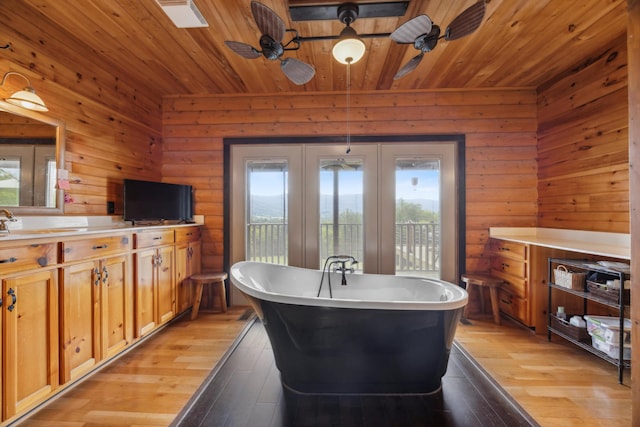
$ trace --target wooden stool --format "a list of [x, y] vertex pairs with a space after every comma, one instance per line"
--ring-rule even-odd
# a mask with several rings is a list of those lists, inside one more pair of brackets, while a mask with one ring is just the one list
[[190, 276], [189, 279], [192, 283], [196, 285], [195, 292], [195, 297], [192, 309], [191, 320], [193, 320], [197, 318], [200, 305], [202, 298], [204, 284], [207, 284], [213, 286], [213, 291], [219, 296], [222, 312], [226, 312], [227, 308], [226, 301], [226, 294], [224, 281], [227, 277], [227, 273], [221, 272], [212, 272], [210, 273], [201, 273]]
[[[486, 275], [476, 274], [463, 274], [460, 279], [466, 283], [466, 288], [470, 299], [471, 297], [471, 291], [475, 286], [484, 287], [489, 287], [492, 307], [493, 319], [496, 324], [500, 325], [500, 316], [498, 296], [498, 291], [503, 281], [503, 280]], [[481, 310], [484, 314], [485, 307], [484, 294], [481, 288], [480, 291]], [[464, 310], [464, 317], [467, 318], [469, 306], [468, 302]]]

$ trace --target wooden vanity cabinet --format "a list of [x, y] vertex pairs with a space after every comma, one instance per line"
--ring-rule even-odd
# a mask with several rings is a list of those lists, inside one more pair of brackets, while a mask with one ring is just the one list
[[168, 230], [146, 230], [138, 232], [134, 235], [134, 265], [136, 329], [136, 336], [141, 337], [175, 317], [176, 312], [174, 242], [175, 242], [174, 229]]
[[131, 235], [126, 234], [118, 236], [109, 235], [62, 242], [61, 249], [64, 266], [62, 270], [61, 293], [61, 381], [66, 382], [72, 380], [90, 371], [97, 363], [118, 353], [133, 340], [133, 297], [130, 268]]
[[502, 312], [530, 327], [535, 326], [532, 319], [530, 302], [531, 290], [529, 256], [529, 246], [522, 243], [492, 238], [490, 242], [491, 258], [491, 275], [503, 279], [504, 283], [499, 292], [499, 305]]
[[0, 278], [2, 290], [1, 324], [2, 336], [2, 418], [6, 420], [31, 408], [51, 395], [59, 387], [59, 371], [58, 340], [59, 342], [57, 245], [53, 243], [20, 245], [0, 248]]
[[[102, 363], [121, 352], [138, 338], [144, 336], [176, 316], [176, 282], [186, 285], [188, 276], [200, 271], [201, 255], [200, 230], [198, 226], [167, 227], [74, 235], [63, 238], [51, 237], [0, 242], [0, 287], [2, 291], [0, 309], [0, 395], [2, 422], [9, 422], [41, 403]], [[180, 310], [186, 310], [192, 302], [191, 286], [181, 286], [180, 293]]]
[[188, 278], [192, 275], [201, 272], [201, 235], [199, 227], [176, 228], [175, 233], [176, 244], [175, 247], [176, 269], [176, 285], [177, 313], [181, 313], [192, 307], [194, 298], [192, 285]]

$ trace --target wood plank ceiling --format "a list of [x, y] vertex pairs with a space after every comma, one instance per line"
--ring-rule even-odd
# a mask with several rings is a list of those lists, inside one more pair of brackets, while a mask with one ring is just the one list
[[[345, 90], [345, 67], [331, 58], [332, 41], [304, 42], [299, 50], [284, 54], [314, 65], [317, 75], [304, 86], [293, 85], [282, 73], [277, 62], [260, 57], [252, 60], [244, 59], [225, 46], [224, 40], [233, 40], [257, 46], [260, 34], [251, 14], [250, 1], [193, 0], [209, 24], [207, 28], [177, 29], [154, 0], [85, 0], [74, 2], [55, 0], [4, 0], [0, 14], [0, 38], [4, 36], [2, 25], [11, 28], [31, 42], [37, 33], [39, 45], [46, 45], [49, 53], [54, 44], [58, 53], [68, 59], [78, 74], [91, 74], [91, 67], [103, 67], [119, 79], [139, 88], [141, 92], [158, 96], [177, 94], [217, 94], [337, 91]], [[367, 51], [363, 59], [352, 66], [352, 90], [357, 91], [450, 88], [539, 87], [552, 77], [578, 66], [590, 58], [606, 54], [606, 45], [626, 32], [626, 0], [487, 0], [486, 15], [480, 28], [470, 36], [451, 42], [441, 40], [433, 51], [428, 53], [416, 70], [400, 80], [394, 81], [393, 76], [406, 62], [419, 52], [410, 45], [399, 45], [388, 38], [366, 39]], [[418, 14], [426, 14], [443, 28], [476, 0], [411, 0], [403, 17], [358, 19], [352, 26], [359, 33], [388, 33]], [[344, 26], [339, 20], [291, 22], [287, 0], [261, 0], [284, 20], [288, 28], [296, 28], [302, 37], [338, 35]], [[9, 43], [12, 50], [24, 49], [25, 40], [0, 39], [0, 46]], [[53, 73], [45, 78], [63, 79]]]

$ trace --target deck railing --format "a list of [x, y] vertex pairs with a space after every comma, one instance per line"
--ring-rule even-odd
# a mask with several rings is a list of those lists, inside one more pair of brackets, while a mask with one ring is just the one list
[[[440, 223], [397, 223], [395, 228], [396, 242], [396, 273], [427, 273], [439, 271], [440, 267], [439, 255], [440, 251]], [[287, 264], [287, 225], [276, 223], [254, 223], [247, 226], [247, 259], [278, 264]], [[354, 256], [357, 260], [363, 260], [363, 231], [362, 224], [341, 224], [335, 227], [331, 224], [322, 224], [320, 243], [321, 250], [320, 259], [325, 259], [330, 255], [341, 254]], [[340, 237], [334, 245], [333, 233], [337, 233]]]

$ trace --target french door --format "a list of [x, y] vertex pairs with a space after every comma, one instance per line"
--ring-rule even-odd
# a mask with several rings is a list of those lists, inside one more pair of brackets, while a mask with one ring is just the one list
[[[329, 255], [350, 255], [357, 258], [359, 271], [371, 273], [411, 275], [438, 278], [457, 283], [458, 267], [457, 145], [453, 140], [424, 143], [354, 143], [348, 155], [342, 145], [306, 144], [240, 144], [230, 146], [230, 262], [253, 260], [318, 269]], [[232, 289], [232, 303], [242, 303], [241, 297]]]

